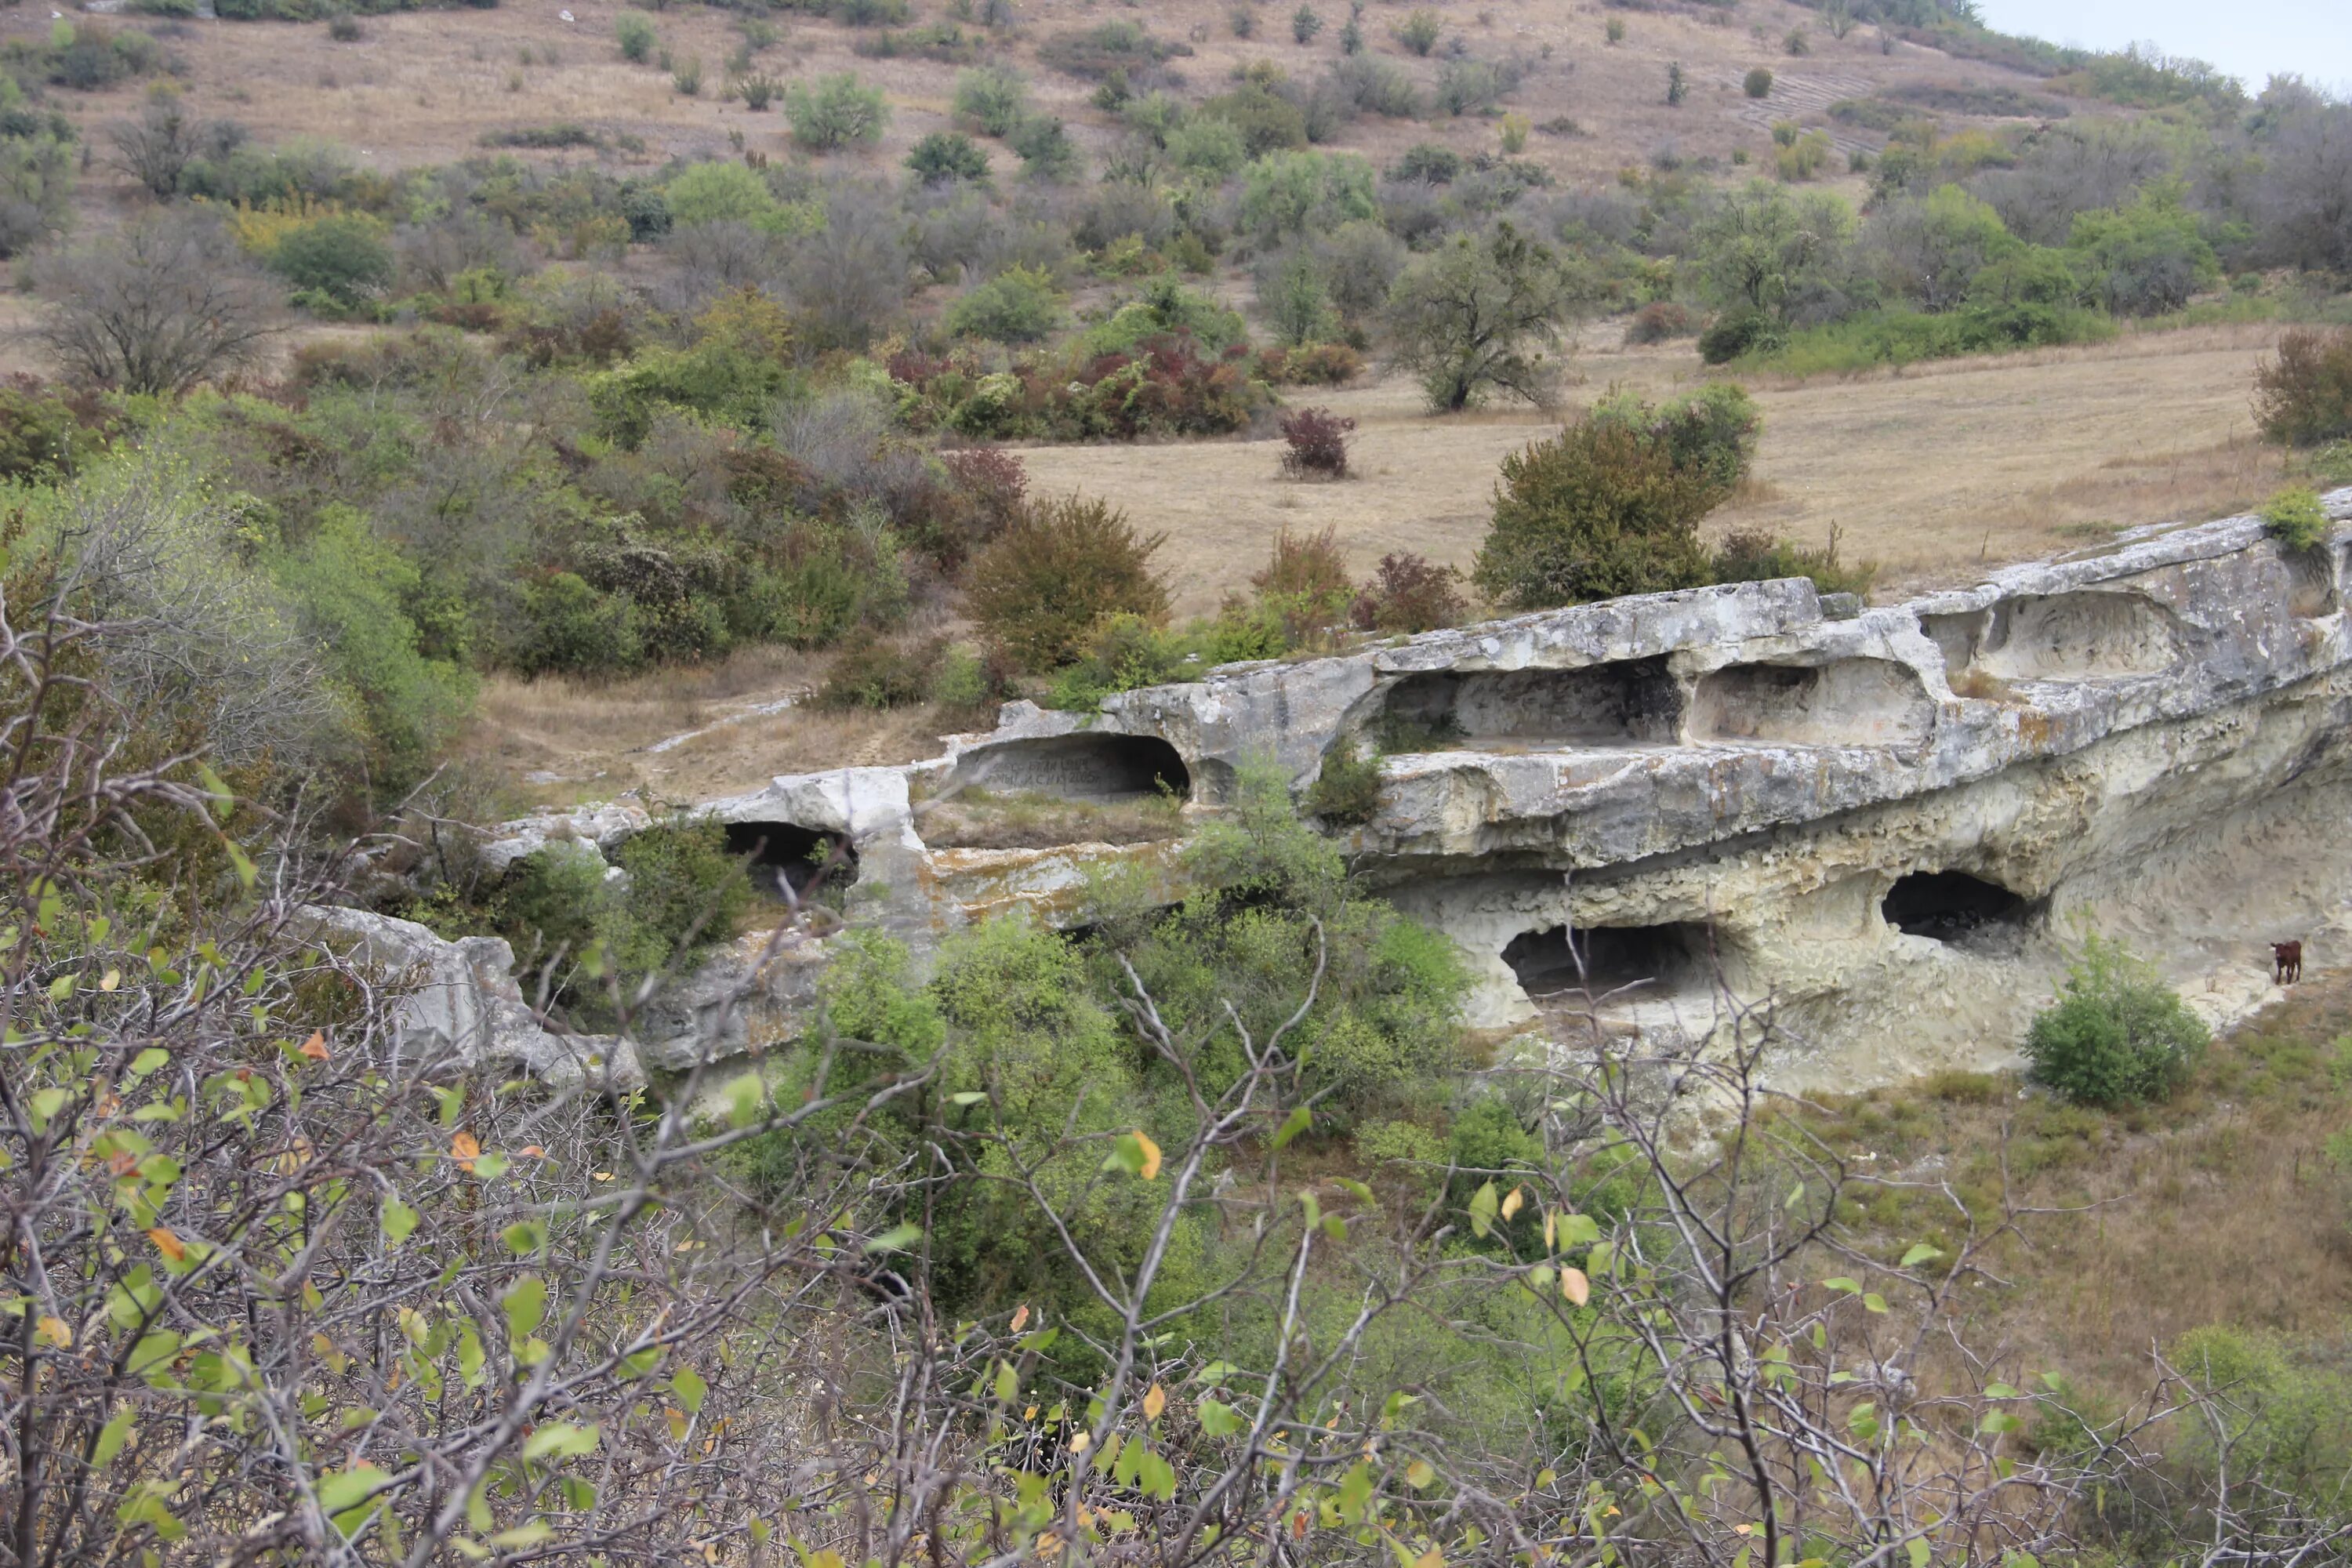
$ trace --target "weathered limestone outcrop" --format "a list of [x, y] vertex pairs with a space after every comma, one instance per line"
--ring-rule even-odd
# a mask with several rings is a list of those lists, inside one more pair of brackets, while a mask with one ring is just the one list
[[[767, 789], [705, 805], [772, 880], [825, 860], [844, 918], [892, 930], [922, 952], [965, 921], [1021, 907], [1055, 924], [1085, 921], [1088, 870], [1122, 862], [1178, 896], [1177, 845], [1092, 842], [1087, 815], [1172, 790], [1191, 815], [1218, 810], [1244, 763], [1265, 758], [1302, 788], [1338, 749], [1388, 742], [1379, 812], [1348, 838], [1358, 863], [1403, 907], [1455, 938], [1479, 975], [1473, 1021], [1500, 1027], [1537, 1019], [1539, 996], [1573, 973], [1562, 928], [1584, 931], [1595, 983], [1643, 982], [1614, 1012], [1628, 1026], [1707, 1029], [1718, 984], [1744, 999], [1769, 996], [1805, 1043], [1780, 1065], [1788, 1081], [1863, 1083], [1942, 1063], [2004, 1060], [2054, 980], [2072, 924], [2089, 919], [2168, 966], [2198, 1004], [2221, 1016], [2261, 994], [2260, 945], [2273, 936], [2308, 936], [2320, 963], [2352, 882], [2344, 818], [2352, 799], [2352, 632], [2346, 626], [2347, 539], [2293, 552], [2240, 518], [2160, 531], [1881, 609], [1825, 605], [1804, 580], [1721, 586], [1521, 616], [1317, 659], [1221, 668], [1195, 681], [1123, 693], [1083, 716], [1010, 703], [997, 725], [927, 763], [776, 779]], [[774, 958], [735, 957], [720, 989], [751, 1002], [715, 1049], [740, 1050], [793, 1032], [823, 948], [813, 942], [775, 979]], [[1013, 850], [929, 847], [924, 819], [949, 798], [966, 815], [1012, 797], [1055, 801], [1072, 842]], [[611, 815], [511, 833], [490, 852], [511, 859], [553, 833], [598, 841], [626, 833]], [[2327, 498], [2332, 518], [2352, 518], [2349, 489]], [[685, 1031], [656, 1059], [691, 1055]]]
[[415, 1062], [512, 1070], [560, 1087], [622, 1093], [646, 1086], [646, 1073], [630, 1041], [608, 1037], [563, 1035], [545, 1029], [527, 1005], [511, 973], [515, 958], [508, 942], [492, 937], [447, 942], [422, 924], [352, 909], [314, 907], [297, 910], [297, 926], [348, 961], [371, 970], [397, 996], [389, 1021], [395, 1048]]

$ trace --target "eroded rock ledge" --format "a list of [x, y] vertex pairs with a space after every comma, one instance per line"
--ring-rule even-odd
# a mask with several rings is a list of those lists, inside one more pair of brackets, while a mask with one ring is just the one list
[[[889, 928], [922, 952], [962, 923], [1022, 907], [1055, 924], [1081, 921], [1087, 868], [1124, 861], [1176, 896], [1180, 828], [1225, 801], [1244, 762], [1265, 757], [1303, 788], [1337, 748], [1387, 743], [1379, 812], [1349, 837], [1351, 853], [1402, 906], [1454, 937], [1479, 974], [1473, 1022], [1496, 1026], [1529, 1021], [1570, 969], [1562, 928], [1586, 929], [1595, 981], [1648, 983], [1616, 1010], [1630, 1026], [1706, 1029], [1717, 978], [1742, 997], [1771, 996], [1804, 1042], [1780, 1068], [1784, 1081], [1856, 1086], [1939, 1065], [2004, 1061], [2060, 969], [2063, 938], [2087, 919], [2166, 964], [2194, 1002], [2218, 1016], [2249, 1006], [2267, 986], [2262, 943], [2303, 935], [2324, 964], [2352, 868], [2343, 832], [2352, 775], [2352, 639], [2342, 610], [2352, 543], [2288, 552], [2250, 517], [2132, 536], [2102, 550], [1999, 573], [1980, 586], [1833, 616], [1804, 580], [1721, 586], [1520, 616], [1315, 660], [1224, 667], [1191, 682], [1118, 694], [1090, 716], [1009, 704], [993, 732], [959, 737], [933, 762], [780, 777], [760, 792], [707, 804], [772, 888], [827, 859], [845, 917]], [[696, 1011], [730, 1019], [717, 1049], [746, 1050], [790, 1035], [803, 1015], [824, 943], [798, 944], [787, 963], [751, 938], [643, 1047], [658, 1066], [694, 1059]], [[509, 859], [558, 836], [611, 847], [642, 820], [613, 806], [504, 828], [490, 854]], [[1008, 848], [939, 847], [948, 811], [962, 825], [1001, 819]], [[2351, 489], [2327, 498], [2331, 518], [2352, 519]]]

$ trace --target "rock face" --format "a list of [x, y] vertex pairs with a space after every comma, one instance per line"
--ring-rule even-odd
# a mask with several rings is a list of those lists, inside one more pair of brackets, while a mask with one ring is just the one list
[[509, 943], [491, 937], [446, 942], [424, 925], [350, 908], [310, 908], [297, 911], [297, 923], [348, 961], [368, 967], [398, 995], [390, 1019], [394, 1048], [414, 1062], [449, 1061], [455, 1065], [524, 1072], [553, 1086], [623, 1093], [645, 1086], [646, 1074], [631, 1042], [608, 1037], [558, 1035], [540, 1025], [510, 973], [515, 960]]
[[[1784, 1082], [1853, 1087], [1939, 1065], [2001, 1063], [2053, 987], [2073, 928], [2090, 921], [2167, 966], [2193, 1003], [2218, 1017], [2261, 997], [2267, 940], [2303, 935], [2324, 964], [2352, 874], [2343, 827], [2352, 795], [2352, 637], [2342, 608], [2352, 547], [2285, 551], [2251, 517], [2159, 531], [1888, 607], [1831, 614], [1804, 580], [1721, 586], [1520, 616], [1315, 660], [1225, 667], [1192, 682], [1122, 693], [1088, 716], [1008, 704], [994, 731], [959, 738], [934, 762], [793, 777], [706, 807], [780, 884], [823, 886], [850, 921], [884, 926], [923, 952], [967, 921], [1020, 907], [1058, 924], [1085, 921], [1088, 873], [1124, 864], [1180, 896], [1174, 845], [1093, 842], [1086, 824], [1163, 791], [1213, 813], [1249, 759], [1267, 758], [1301, 788], [1336, 751], [1387, 742], [1379, 812], [1350, 836], [1350, 853], [1400, 905], [1454, 937], [1478, 974], [1474, 1023], [1519, 1026], [1578, 971], [1564, 931], [1573, 929], [1595, 986], [1637, 985], [1612, 1011], [1630, 1026], [1706, 1030], [1722, 994], [1772, 1001], [1803, 1042], [1779, 1067]], [[1007, 810], [1048, 796], [1073, 842], [986, 851], [926, 846], [926, 811], [947, 797]], [[778, 984], [735, 958], [733, 994], [761, 998], [723, 1049], [792, 1032], [812, 965], [804, 952]], [[607, 819], [586, 817], [569, 835], [601, 840]], [[2349, 489], [2327, 499], [2332, 518], [2352, 517]]]

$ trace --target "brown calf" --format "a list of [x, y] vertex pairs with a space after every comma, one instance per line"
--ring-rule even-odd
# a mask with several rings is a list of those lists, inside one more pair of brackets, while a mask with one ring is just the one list
[[2291, 984], [2299, 982], [2302, 965], [2303, 943], [2299, 940], [2271, 943], [2274, 963], [2274, 982], [2283, 984]]

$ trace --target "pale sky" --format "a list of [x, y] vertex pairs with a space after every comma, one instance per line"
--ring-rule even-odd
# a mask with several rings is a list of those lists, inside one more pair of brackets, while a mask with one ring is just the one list
[[2352, 92], [2352, 0], [1979, 0], [1984, 20], [1998, 30], [2037, 37], [2060, 44], [2116, 50], [2134, 41], [2152, 41], [2165, 52], [2203, 58], [2242, 79], [2250, 92], [2258, 92], [2271, 72], [2292, 72], [2340, 93]]

